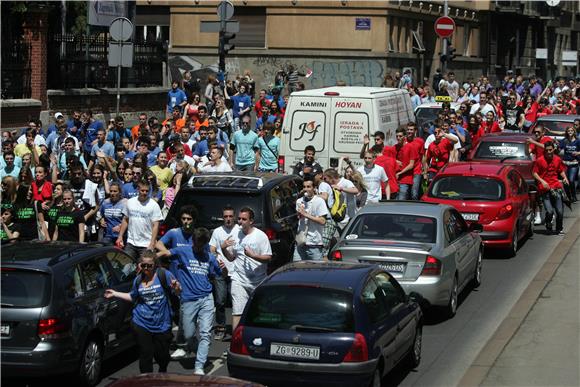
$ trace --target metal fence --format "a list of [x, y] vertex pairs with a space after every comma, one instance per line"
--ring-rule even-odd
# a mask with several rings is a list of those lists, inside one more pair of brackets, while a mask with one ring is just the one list
[[[108, 52], [109, 38], [107, 34], [102, 34], [89, 36], [68, 34], [56, 34], [49, 37], [48, 58], [48, 89], [81, 88], [85, 87], [95, 88], [116, 87], [117, 82], [116, 67], [108, 67]], [[134, 45], [133, 68], [122, 68], [122, 87], [134, 87], [161, 86], [163, 82], [163, 63], [167, 57], [167, 52], [161, 42], [153, 42], [135, 41]]]
[[31, 46], [28, 42], [19, 40], [10, 42], [3, 42], [3, 46], [1, 52], [1, 99], [10, 99], [31, 98]]

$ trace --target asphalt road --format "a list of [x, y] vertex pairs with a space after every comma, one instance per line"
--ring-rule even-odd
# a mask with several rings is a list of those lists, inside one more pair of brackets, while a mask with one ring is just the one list
[[[480, 288], [474, 290], [468, 289], [462, 293], [457, 314], [453, 319], [441, 320], [434, 316], [428, 317], [423, 333], [423, 346], [422, 361], [418, 369], [410, 371], [402, 368], [396, 368], [383, 380], [383, 386], [453, 386], [457, 384], [471, 363], [505, 317], [562, 237], [545, 234], [543, 227], [538, 227], [533, 239], [527, 240], [521, 247], [516, 257], [510, 259], [498, 252], [488, 251], [484, 259], [483, 282]], [[121, 377], [139, 374], [136, 351], [129, 351], [110, 360], [105, 363], [103, 380], [98, 386], [105, 386]], [[230, 343], [213, 341], [210, 350], [209, 360], [213, 363], [206, 368], [206, 372], [217, 375], [228, 375], [223, 354]], [[194, 358], [170, 362], [168, 372], [183, 373], [193, 373]], [[576, 205], [573, 212], [565, 211], [565, 231], [580, 213], [580, 205]], [[46, 380], [41, 384], [46, 386]]]

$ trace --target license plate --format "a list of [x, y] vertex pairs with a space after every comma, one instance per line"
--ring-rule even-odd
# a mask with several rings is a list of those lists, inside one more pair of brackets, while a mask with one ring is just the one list
[[406, 264], [404, 263], [382, 263], [378, 265], [385, 270], [389, 272], [402, 273], [405, 271]]
[[320, 348], [314, 346], [294, 345], [275, 343], [271, 343], [270, 348], [270, 356], [276, 356], [302, 359], [319, 360], [320, 354]]
[[3, 336], [9, 336], [10, 334], [10, 326], [8, 325], [2, 324], [0, 327], [0, 335]]
[[463, 213], [461, 214], [464, 219], [464, 220], [469, 221], [478, 221], [479, 217], [479, 214], [477, 213]]

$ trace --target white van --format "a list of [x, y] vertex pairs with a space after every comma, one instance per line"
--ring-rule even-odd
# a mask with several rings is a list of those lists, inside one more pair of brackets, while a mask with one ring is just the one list
[[323, 168], [338, 168], [343, 157], [348, 156], [355, 165], [363, 165], [359, 155], [362, 148], [364, 135], [368, 134], [371, 141], [371, 147], [374, 142], [372, 136], [377, 131], [385, 132], [385, 144], [395, 145], [395, 130], [400, 126], [414, 120], [414, 115], [411, 101], [407, 90], [392, 88], [360, 87], [330, 87], [303, 91], [292, 93], [289, 99], [284, 118], [279, 160], [280, 170], [290, 174], [294, 165], [303, 158], [306, 145], [313, 145], [316, 150], [316, 159]]

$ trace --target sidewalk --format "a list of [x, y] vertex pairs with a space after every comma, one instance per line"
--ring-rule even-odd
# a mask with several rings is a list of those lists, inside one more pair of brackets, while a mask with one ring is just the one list
[[461, 386], [481, 385], [486, 386], [580, 386], [580, 263], [580, 220], [576, 220], [567, 234], [527, 289], [472, 365], [459, 384]]

